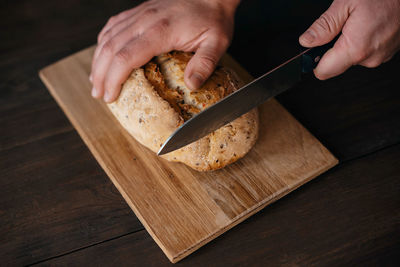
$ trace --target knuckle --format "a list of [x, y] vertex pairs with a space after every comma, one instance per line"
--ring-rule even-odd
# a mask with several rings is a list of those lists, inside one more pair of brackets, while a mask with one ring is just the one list
[[109, 55], [114, 54], [115, 46], [115, 44], [113, 40], [108, 40], [108, 41], [104, 43], [102, 50], [106, 55]]
[[372, 60], [368, 60], [362, 63], [361, 65], [366, 67], [369, 68], [375, 68], [379, 66], [382, 62], [381, 60], [377, 59], [370, 59]]
[[152, 25], [149, 30], [156, 33], [162, 33], [166, 32], [170, 25], [170, 20], [166, 18], [162, 18]]
[[205, 74], [208, 73], [212, 71], [215, 67], [217, 65], [217, 61], [214, 57], [207, 55], [202, 55], [200, 58], [198, 67], [201, 72], [202, 72], [204, 76], [208, 76]]
[[364, 61], [368, 58], [369, 58], [373, 51], [369, 46], [368, 44], [357, 39], [348, 37], [348, 35], [344, 35], [345, 38], [343, 42], [339, 43], [341, 49], [343, 49], [347, 51], [350, 59], [353, 64], [354, 65], [358, 64]]
[[108, 25], [114, 23], [115, 19], [116, 21], [116, 16], [112, 16], [108, 19], [107, 23]]
[[147, 8], [143, 13], [144, 16], [152, 16], [158, 13], [160, 11], [156, 8], [152, 7], [151, 8]]
[[118, 65], [126, 65], [131, 57], [131, 55], [130, 51], [126, 48], [122, 48], [115, 56], [115, 60]]
[[133, 9], [128, 9], [126, 10], [125, 10], [121, 12], [117, 15], [118, 17], [123, 18], [127, 16], [131, 11]]
[[323, 13], [316, 21], [316, 26], [320, 29], [326, 32], [333, 32], [334, 29], [333, 28], [335, 24], [335, 21], [332, 16], [327, 13]]
[[357, 49], [356, 52], [354, 52], [352, 59], [355, 64], [357, 64], [363, 61], [368, 58], [369, 54], [366, 50], [362, 49]]
[[102, 36], [99, 36], [99, 40], [97, 41], [101, 42], [103, 40], [109, 40], [111, 35], [112, 30], [110, 29], [107, 30], [107, 31], [102, 34]]
[[159, 26], [165, 29], [169, 27], [170, 25], [170, 20], [166, 18], [162, 18], [158, 23]]

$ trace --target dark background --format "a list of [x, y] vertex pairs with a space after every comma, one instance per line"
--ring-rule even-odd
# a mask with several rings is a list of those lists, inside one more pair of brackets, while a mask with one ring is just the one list
[[[148, 234], [98, 164], [39, 79], [38, 69], [95, 43], [97, 34], [110, 16], [137, 5], [140, 1], [81, 1], [75, 0], [53, 1], [17, 1], [0, 2], [0, 261], [0, 265], [169, 265], [168, 260]], [[338, 157], [341, 164], [255, 215], [177, 264], [203, 266], [236, 265], [394, 265], [399, 265], [400, 237], [400, 58], [398, 54], [393, 60], [375, 69], [355, 67], [339, 77], [321, 83], [309, 74], [298, 86], [278, 97], [279, 101], [324, 144]], [[229, 51], [250, 73], [257, 76], [296, 54], [300, 48], [296, 38], [329, 6], [330, 1], [307, 0], [297, 1], [244, 0], [237, 12], [235, 37]]]

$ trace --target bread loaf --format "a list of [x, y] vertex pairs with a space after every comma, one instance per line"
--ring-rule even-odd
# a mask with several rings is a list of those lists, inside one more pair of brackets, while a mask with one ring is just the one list
[[[156, 153], [168, 137], [181, 125], [187, 120], [204, 109], [217, 102], [237, 89], [242, 85], [234, 73], [223, 67], [218, 67], [212, 75], [199, 90], [192, 92], [187, 88], [184, 82], [184, 69], [193, 54], [182, 52], [171, 52], [156, 57], [143, 67], [133, 70], [127, 81], [123, 84], [121, 94], [116, 101], [108, 105], [111, 111], [126, 130], [139, 142]], [[258, 135], [258, 113], [255, 109], [195, 142], [175, 151], [169, 153], [162, 156], [167, 160], [181, 162], [199, 171], [215, 170], [223, 167], [237, 160], [245, 155], [255, 143]]]

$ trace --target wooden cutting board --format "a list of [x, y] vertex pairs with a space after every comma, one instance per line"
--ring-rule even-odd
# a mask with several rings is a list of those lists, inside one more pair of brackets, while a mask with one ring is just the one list
[[[179, 163], [171, 163], [158, 157], [152, 152], [135, 141], [120, 125], [102, 101], [93, 99], [90, 95], [91, 85], [88, 79], [94, 46], [57, 62], [40, 71], [41, 78], [100, 164], [144, 226], [172, 263], [180, 260], [274, 201], [282, 197], [337, 164], [337, 159], [274, 99], [268, 101], [260, 107], [260, 136], [254, 148], [241, 160], [221, 170], [203, 173], [195, 171]], [[221, 62], [235, 70], [245, 81], [250, 81], [252, 77], [230, 57], [226, 54]]]

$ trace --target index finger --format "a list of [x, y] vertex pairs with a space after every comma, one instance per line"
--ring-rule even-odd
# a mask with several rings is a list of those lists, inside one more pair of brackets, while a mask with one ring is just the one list
[[128, 77], [132, 70], [142, 66], [154, 57], [162, 53], [170, 51], [171, 47], [161, 39], [158, 39], [161, 35], [156, 36], [152, 35], [144, 34], [144, 36], [139, 36], [132, 40], [116, 54], [111, 63], [104, 81], [105, 92], [104, 99], [107, 102], [112, 102], [116, 100], [119, 95], [122, 85]]

